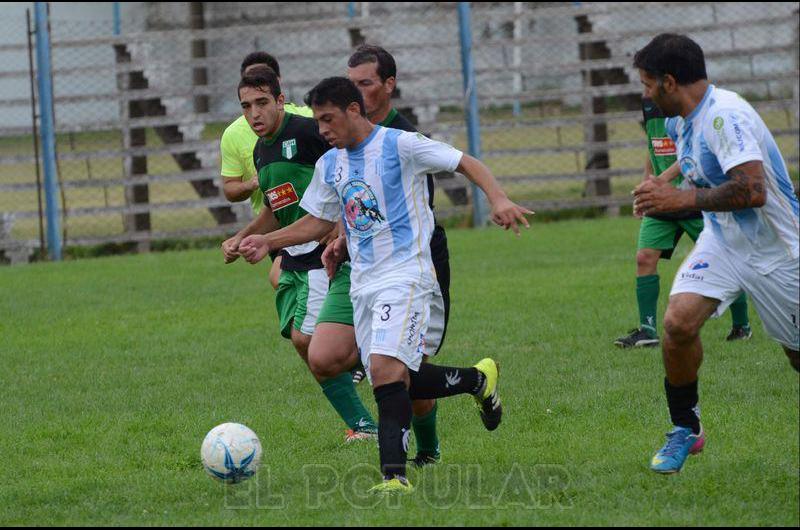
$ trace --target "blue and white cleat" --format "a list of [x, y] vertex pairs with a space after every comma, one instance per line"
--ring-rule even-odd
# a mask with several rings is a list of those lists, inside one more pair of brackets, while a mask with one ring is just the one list
[[690, 454], [697, 454], [702, 451], [705, 443], [705, 435], [701, 425], [699, 434], [695, 435], [690, 428], [680, 427], [676, 426], [670, 433], [667, 433], [667, 442], [653, 457], [651, 461], [650, 467], [653, 471], [664, 474], [673, 474], [679, 472]]

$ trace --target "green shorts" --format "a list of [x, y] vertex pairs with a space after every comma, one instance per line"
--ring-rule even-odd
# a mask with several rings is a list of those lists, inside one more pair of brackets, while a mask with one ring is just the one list
[[327, 293], [329, 282], [324, 268], [308, 271], [292, 271], [282, 270], [276, 294], [276, 306], [279, 318], [281, 334], [284, 338], [291, 338], [291, 328], [293, 327], [302, 333], [308, 335], [312, 335], [324, 300]]
[[329, 289], [316, 323], [338, 323], [353, 326], [353, 308], [350, 296], [350, 276], [351, 268], [349, 263], [344, 263], [338, 270], [334, 278], [330, 283]]
[[692, 240], [696, 241], [703, 229], [704, 223], [703, 219], [669, 220], [662, 220], [648, 217], [644, 217], [641, 223], [637, 249], [652, 249], [661, 250], [661, 259], [670, 259], [675, 248], [683, 233], [687, 233]]

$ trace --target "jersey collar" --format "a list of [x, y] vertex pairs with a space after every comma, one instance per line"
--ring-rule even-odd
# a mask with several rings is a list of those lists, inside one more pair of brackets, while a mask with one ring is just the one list
[[398, 112], [393, 106], [390, 111], [384, 120], [377, 125], [379, 125], [383, 127], [388, 127], [390, 123], [394, 120], [398, 113]]
[[696, 117], [706, 104], [709, 98], [711, 93], [715, 87], [713, 84], [709, 84], [707, 89], [702, 100], [697, 106], [685, 119], [685, 121], [692, 121]]
[[379, 125], [375, 125], [371, 133], [361, 142], [351, 149], [347, 149], [347, 151], [352, 152], [356, 152], [361, 150], [369, 144], [373, 140], [381, 126]]
[[284, 110], [284, 116], [281, 124], [279, 128], [276, 133], [270, 136], [261, 137], [261, 141], [266, 145], [272, 145], [280, 136], [284, 130], [290, 118], [290, 114]]

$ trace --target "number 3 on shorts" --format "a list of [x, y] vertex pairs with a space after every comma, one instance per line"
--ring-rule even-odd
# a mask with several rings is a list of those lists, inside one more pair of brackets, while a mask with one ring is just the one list
[[391, 305], [387, 304], [384, 304], [381, 309], [385, 312], [381, 315], [381, 321], [388, 321], [390, 318]]

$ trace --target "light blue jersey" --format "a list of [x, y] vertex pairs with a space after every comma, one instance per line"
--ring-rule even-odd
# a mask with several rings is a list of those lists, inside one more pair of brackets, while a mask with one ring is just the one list
[[666, 119], [666, 130], [676, 144], [681, 173], [699, 188], [717, 188], [730, 180], [727, 174], [732, 168], [751, 161], [762, 161], [766, 179], [765, 186], [767, 193], [766, 204], [760, 208], [751, 208], [729, 212], [703, 212], [706, 231], [711, 231], [723, 246], [742, 260], [751, 264], [760, 274], [768, 274], [781, 264], [798, 259], [798, 233], [800, 229], [798, 201], [785, 162], [773, 137], [761, 118], [748, 102], [735, 93], [709, 85], [703, 100], [689, 116]]
[[301, 207], [313, 216], [333, 222], [343, 219], [351, 261], [351, 292], [370, 286], [390, 285], [398, 280], [428, 285], [436, 280], [430, 252], [430, 240], [434, 226], [434, 217], [428, 203], [427, 173], [456, 170], [463, 153], [448, 145], [429, 139], [420, 134], [375, 126], [371, 134], [354, 149], [332, 149], [318, 160], [312, 181], [301, 202]]

